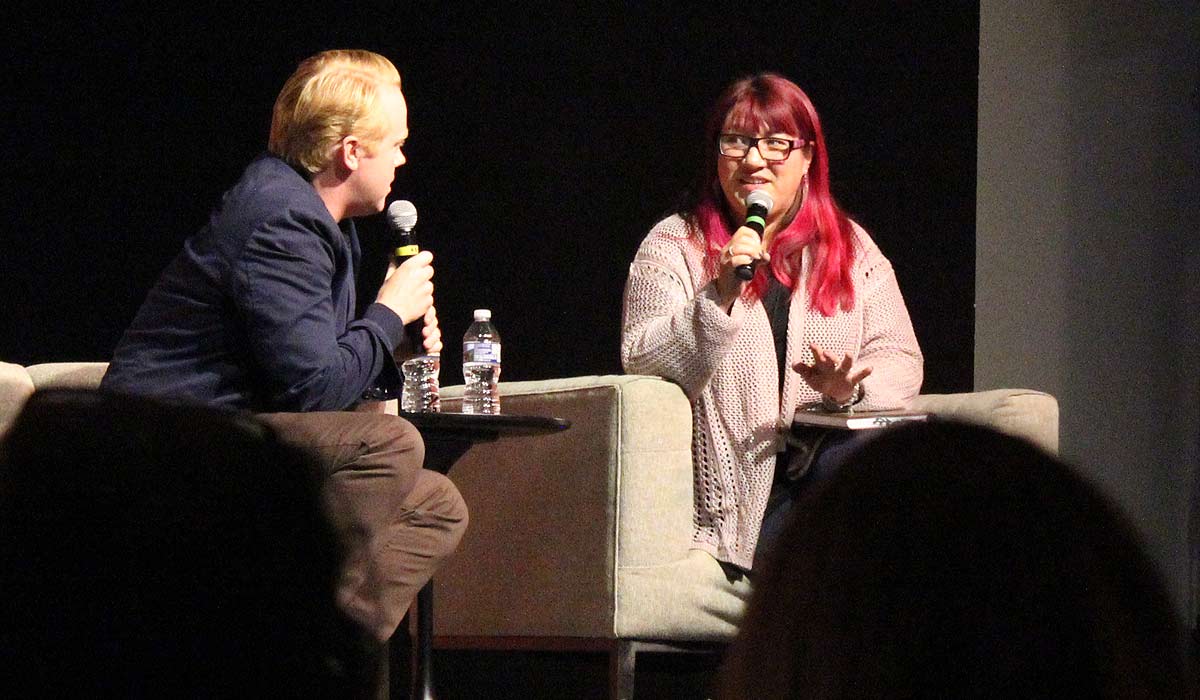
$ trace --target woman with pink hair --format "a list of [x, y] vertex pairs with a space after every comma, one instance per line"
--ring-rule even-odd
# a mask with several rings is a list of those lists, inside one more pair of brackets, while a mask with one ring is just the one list
[[[797, 85], [779, 75], [764, 73], [737, 81], [720, 96], [709, 117], [699, 179], [683, 208], [651, 229], [631, 264], [624, 300], [621, 354], [626, 372], [659, 375], [680, 385], [692, 401], [695, 495], [693, 547], [741, 569], [751, 570], [805, 486], [835, 464], [848, 441], [839, 433], [791, 434], [792, 417], [798, 406], [821, 405], [830, 410], [900, 408], [919, 392], [924, 362], [892, 266], [866, 232], [839, 208], [829, 190], [828, 154], [818, 116], [809, 98]], [[772, 202], [766, 214], [748, 207], [747, 200], [765, 197]]]

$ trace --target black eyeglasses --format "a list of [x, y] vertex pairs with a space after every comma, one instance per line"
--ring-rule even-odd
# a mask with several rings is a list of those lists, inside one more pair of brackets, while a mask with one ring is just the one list
[[803, 138], [794, 140], [777, 137], [754, 137], [732, 133], [719, 134], [718, 142], [719, 150], [721, 155], [732, 158], [744, 158], [751, 148], [756, 146], [762, 158], [768, 161], [779, 161], [786, 160], [792, 151], [802, 147], [809, 142]]

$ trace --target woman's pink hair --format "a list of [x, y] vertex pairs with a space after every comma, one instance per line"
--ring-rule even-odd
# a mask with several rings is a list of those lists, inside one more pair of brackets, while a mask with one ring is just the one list
[[[704, 166], [696, 203], [688, 214], [692, 222], [701, 229], [707, 242], [709, 263], [715, 266], [720, 252], [741, 222], [734, 221], [717, 177], [718, 137], [726, 126], [743, 133], [755, 134], [764, 126], [768, 132], [783, 132], [802, 138], [811, 145], [812, 159], [805, 178], [807, 186], [802, 205], [786, 228], [776, 232], [771, 245], [771, 271], [779, 281], [794, 290], [799, 280], [803, 249], [813, 242], [813, 266], [808, 285], [811, 306], [827, 316], [834, 316], [840, 308], [853, 308], [855, 295], [851, 271], [854, 259], [854, 232], [849, 219], [836, 203], [829, 190], [829, 172], [826, 145], [817, 114], [808, 96], [794, 83], [774, 73], [763, 73], [735, 82], [721, 95], [710, 114], [706, 132]], [[767, 285], [765, 274], [757, 274], [748, 287], [748, 293], [761, 297]], [[776, 206], [791, 209], [796, 202], [777, 202]]]

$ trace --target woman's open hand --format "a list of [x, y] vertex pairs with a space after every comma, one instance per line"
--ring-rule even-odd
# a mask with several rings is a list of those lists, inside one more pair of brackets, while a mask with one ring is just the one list
[[856, 369], [849, 354], [845, 355], [840, 361], [814, 343], [809, 343], [814, 360], [811, 365], [799, 362], [792, 367], [813, 389], [837, 404], [845, 404], [853, 398], [858, 384], [873, 372], [869, 366]]

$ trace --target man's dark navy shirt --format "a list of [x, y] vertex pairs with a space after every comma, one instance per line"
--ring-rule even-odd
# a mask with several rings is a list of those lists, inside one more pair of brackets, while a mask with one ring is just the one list
[[227, 408], [261, 411], [342, 410], [354, 404], [373, 384], [395, 389], [400, 379], [392, 354], [403, 337], [403, 321], [379, 302], [368, 306], [361, 319], [355, 320], [355, 277], [361, 252], [352, 220], [337, 224], [309, 181], [281, 159], [266, 154], [253, 161], [212, 214], [207, 225], [185, 242], [184, 248], [163, 273], [118, 344], [101, 388]]

